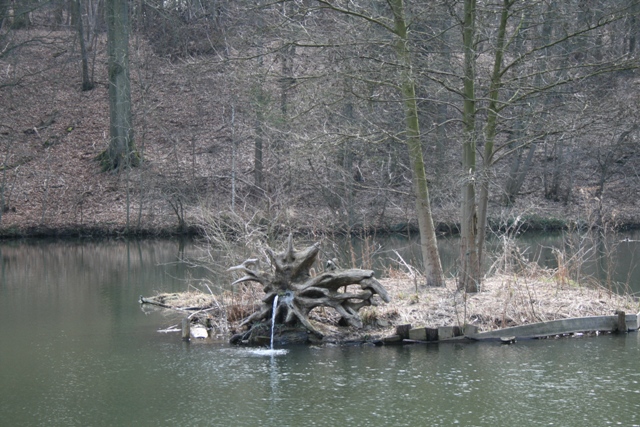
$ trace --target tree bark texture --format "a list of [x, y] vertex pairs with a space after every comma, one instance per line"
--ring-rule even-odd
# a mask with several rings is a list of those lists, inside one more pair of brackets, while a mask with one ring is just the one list
[[102, 165], [105, 170], [118, 170], [128, 167], [137, 165], [138, 159], [133, 136], [129, 66], [129, 9], [127, 0], [106, 0], [106, 14], [108, 34], [108, 58], [110, 125], [110, 145], [102, 157]]
[[475, 51], [474, 47], [475, 31], [475, 16], [476, 4], [475, 0], [465, 0], [464, 7], [464, 23], [463, 32], [464, 54], [464, 76], [463, 83], [464, 87], [463, 114], [463, 149], [462, 158], [463, 172], [461, 218], [461, 241], [460, 245], [461, 257], [461, 266], [458, 281], [458, 288], [470, 292], [477, 292], [479, 288], [480, 273], [477, 243], [477, 228], [478, 224], [475, 195], [476, 191], [476, 141], [475, 118], [476, 111], [474, 82], [475, 78]]

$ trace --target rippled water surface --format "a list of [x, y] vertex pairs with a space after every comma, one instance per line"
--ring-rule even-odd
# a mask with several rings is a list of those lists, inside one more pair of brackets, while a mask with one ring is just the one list
[[156, 332], [175, 321], [158, 311], [144, 312], [136, 302], [139, 294], [185, 289], [184, 277], [201, 274], [172, 263], [177, 255], [177, 243], [134, 243], [114, 242], [106, 244], [15, 244], [2, 247], [2, 269], [0, 279], [0, 426], [297, 426], [382, 425], [573, 426], [640, 425], [640, 348], [638, 334], [552, 340], [522, 341], [510, 346], [490, 343], [392, 347], [294, 347], [285, 352], [256, 351], [219, 344], [182, 343], [178, 334]]

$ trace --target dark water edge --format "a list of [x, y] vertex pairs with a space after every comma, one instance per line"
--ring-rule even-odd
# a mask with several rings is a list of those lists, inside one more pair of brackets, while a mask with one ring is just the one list
[[[55, 238], [66, 239], [89, 238], [110, 238], [117, 237], [140, 238], [202, 237], [204, 233], [202, 225], [190, 225], [183, 227], [172, 225], [144, 228], [105, 225], [49, 227], [50, 226], [0, 227], [0, 240], [5, 240], [31, 238]], [[310, 228], [301, 223], [289, 227], [271, 224], [259, 224], [271, 233], [271, 237], [277, 238], [290, 234], [306, 236], [311, 235], [360, 236], [405, 234], [409, 235], [419, 233], [418, 225], [416, 221], [409, 222], [399, 222], [378, 227], [358, 225], [324, 229]], [[510, 220], [505, 222], [494, 219], [489, 219], [489, 231], [496, 233], [503, 233], [513, 231], [517, 228], [518, 232], [550, 232], [588, 230], [590, 225], [581, 220], [565, 219], [553, 217], [541, 217], [534, 215], [518, 219], [517, 224]], [[435, 226], [438, 236], [454, 236], [459, 234], [460, 228], [458, 223], [437, 222]], [[622, 231], [640, 230], [640, 223], [631, 223], [616, 224], [611, 230]], [[231, 236], [235, 233], [234, 229], [229, 231]]]
[[159, 237], [163, 238], [178, 237], [196, 237], [202, 235], [202, 231], [200, 227], [195, 226], [180, 230], [175, 227], [149, 228], [130, 228], [103, 226], [80, 227], [76, 226], [60, 227], [35, 226], [22, 228], [10, 227], [0, 229], [0, 240], [24, 239], [29, 238], [36, 239], [59, 238], [57, 239], [100, 238], [117, 238], [121, 237], [134, 238], [154, 238]]

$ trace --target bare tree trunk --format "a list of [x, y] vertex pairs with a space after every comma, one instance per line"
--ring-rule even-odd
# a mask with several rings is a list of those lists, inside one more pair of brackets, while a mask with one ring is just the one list
[[545, 186], [545, 197], [556, 201], [560, 200], [560, 187], [564, 162], [564, 143], [563, 138], [559, 138], [553, 145], [551, 153], [547, 154], [547, 158], [551, 158], [553, 162], [553, 167], [550, 173], [551, 177], [546, 179], [547, 183]]
[[[266, 193], [264, 186], [264, 154], [265, 132], [265, 113], [267, 106], [267, 95], [265, 89], [265, 74], [263, 71], [263, 48], [262, 39], [258, 38], [258, 69], [259, 75], [257, 79], [255, 110], [256, 117], [255, 124], [254, 153], [254, 195], [263, 197]], [[264, 28], [264, 22], [263, 17], [259, 14], [257, 24], [261, 34]]]
[[108, 149], [98, 157], [102, 164], [103, 170], [116, 170], [137, 165], [139, 161], [134, 142], [132, 121], [130, 80], [129, 71], [129, 19], [128, 0], [107, 0], [106, 9], [106, 15], [108, 31], [109, 79], [110, 127], [110, 143]]
[[235, 105], [232, 104], [230, 110], [231, 118], [230, 116], [231, 133], [232, 155], [232, 170], [231, 183], [232, 187], [231, 192], [231, 211], [235, 213], [236, 199], [236, 186], [237, 164], [237, 152], [238, 150], [235, 132]]
[[495, 49], [494, 61], [489, 92], [489, 105], [485, 130], [485, 140], [483, 166], [482, 172], [479, 177], [480, 185], [480, 191], [478, 205], [478, 216], [476, 246], [477, 244], [477, 266], [471, 266], [478, 271], [475, 279], [479, 284], [481, 279], [480, 268], [483, 262], [483, 250], [486, 238], [490, 176], [494, 161], [495, 149], [495, 141], [497, 133], [497, 124], [499, 111], [503, 108], [499, 104], [500, 89], [502, 85], [502, 71], [505, 43], [505, 36], [510, 10], [515, 0], [504, 0], [499, 25]]
[[[4, 29], [4, 24], [6, 20], [7, 17], [8, 19], [8, 1], [10, 0], [0, 0], [0, 30]], [[1, 37], [0, 40], [2, 40]]]
[[[254, 143], [254, 186], [256, 195], [264, 195], [265, 192], [264, 187], [264, 157], [263, 153], [264, 147], [264, 113], [263, 109], [264, 97], [261, 92], [258, 98], [258, 104], [256, 114], [256, 133]], [[258, 89], [262, 92], [262, 88]]]
[[94, 89], [94, 84], [89, 75], [89, 56], [86, 47], [85, 34], [82, 13], [82, 0], [73, 0], [72, 6], [75, 17], [76, 28], [78, 33], [81, 54], [82, 74], [82, 91], [88, 91]]
[[[504, 190], [503, 203], [505, 206], [509, 206], [513, 204], [524, 183], [526, 176], [531, 168], [537, 145], [536, 141], [530, 142], [528, 147], [522, 146], [518, 147], [508, 175]], [[527, 155], [523, 163], [523, 155], [526, 148], [528, 150]]]
[[[445, 152], [448, 144], [447, 137], [446, 121], [448, 120], [448, 106], [450, 102], [450, 96], [448, 91], [436, 91], [440, 93], [440, 98], [436, 107], [436, 142], [435, 146], [436, 170], [436, 180], [440, 181], [442, 176], [444, 176], [446, 171]], [[447, 30], [450, 25], [450, 19], [443, 17], [440, 24], [439, 49], [440, 54], [438, 58], [441, 64], [440, 67], [444, 72], [451, 72], [451, 55]]]
[[[52, 2], [54, 9], [53, 8], [54, 24], [57, 29], [63, 26], [64, 20], [64, 12], [67, 5], [65, 0], [54, 0]], [[0, 15], [2, 14], [0, 10]]]
[[638, 38], [640, 37], [640, 29], [638, 23], [639, 19], [638, 14], [640, 14], [640, 6], [637, 2], [632, 8], [630, 14], [626, 19], [627, 23], [628, 31], [627, 42], [625, 48], [625, 53], [632, 55], [636, 53], [637, 47]]
[[33, 5], [29, 1], [25, 0], [20, 0], [18, 1], [14, 0], [12, 6], [8, 9], [11, 26], [12, 29], [19, 29], [28, 28], [31, 24], [31, 10], [33, 9]]
[[465, 0], [464, 9], [463, 43], [464, 47], [464, 73], [463, 128], [464, 126], [462, 159], [463, 171], [461, 222], [461, 241], [460, 245], [461, 257], [461, 263], [458, 281], [458, 288], [470, 293], [479, 291], [480, 272], [479, 257], [477, 244], [478, 222], [475, 197], [476, 169], [475, 90], [474, 84], [475, 76], [475, 55], [474, 48], [476, 0]]
[[[355, 202], [354, 202], [356, 190], [354, 183], [354, 150], [351, 138], [347, 138], [344, 143], [342, 157], [342, 197], [344, 209], [345, 210], [348, 230], [352, 230], [356, 223]], [[344, 107], [344, 115], [348, 122], [352, 123], [355, 121], [354, 112], [354, 104], [348, 101]]]
[[395, 32], [398, 39], [396, 43], [396, 51], [401, 67], [401, 90], [404, 101], [404, 105], [406, 125], [406, 141], [409, 151], [416, 202], [416, 212], [420, 232], [421, 246], [427, 286], [444, 286], [444, 276], [439, 255], [431, 209], [422, 149], [414, 80], [412, 75], [410, 55], [407, 45], [408, 41], [403, 0], [389, 0], [394, 16]]

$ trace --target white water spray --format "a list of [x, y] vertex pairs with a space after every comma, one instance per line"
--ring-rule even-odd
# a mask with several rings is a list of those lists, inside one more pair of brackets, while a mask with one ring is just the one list
[[272, 310], [272, 321], [271, 325], [272, 327], [271, 332], [270, 349], [273, 350], [274, 348], [274, 336], [275, 324], [276, 316], [278, 301], [278, 295], [276, 294], [274, 298]]

